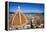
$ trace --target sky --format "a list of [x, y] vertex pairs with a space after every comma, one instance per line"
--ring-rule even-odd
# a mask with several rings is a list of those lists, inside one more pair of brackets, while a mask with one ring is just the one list
[[40, 4], [32, 3], [27, 3], [15, 2], [9, 2], [9, 8], [8, 8], [10, 12], [16, 12], [18, 10], [18, 6], [20, 6], [20, 10], [25, 13], [44, 13], [44, 4]]

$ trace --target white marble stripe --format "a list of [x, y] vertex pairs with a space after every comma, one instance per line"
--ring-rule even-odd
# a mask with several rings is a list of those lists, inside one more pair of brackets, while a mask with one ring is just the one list
[[19, 11], [20, 22], [21, 25], [21, 15]]

